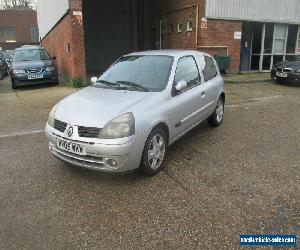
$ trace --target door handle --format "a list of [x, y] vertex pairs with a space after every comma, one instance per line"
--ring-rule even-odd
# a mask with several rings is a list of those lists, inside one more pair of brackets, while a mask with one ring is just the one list
[[206, 92], [202, 92], [201, 94], [201, 98], [202, 96], [203, 98], [206, 96]]

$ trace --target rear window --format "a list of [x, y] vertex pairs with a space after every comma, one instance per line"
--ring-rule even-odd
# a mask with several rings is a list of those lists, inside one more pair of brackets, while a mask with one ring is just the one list
[[217, 69], [213, 59], [210, 57], [206, 56], [202, 56], [199, 58], [201, 66], [203, 70], [204, 81], [206, 82], [212, 79], [217, 76]]
[[15, 51], [14, 60], [16, 62], [25, 61], [29, 61], [46, 60], [50, 60], [50, 58], [45, 49], [21, 49], [23, 50], [19, 50]]

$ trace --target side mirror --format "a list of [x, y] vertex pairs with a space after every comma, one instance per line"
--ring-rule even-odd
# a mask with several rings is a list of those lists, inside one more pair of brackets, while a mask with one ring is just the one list
[[91, 83], [95, 84], [97, 82], [98, 78], [96, 77], [92, 77], [91, 79]]
[[181, 92], [182, 91], [188, 87], [187, 82], [188, 81], [180, 81], [175, 85], [175, 89], [177, 92]]

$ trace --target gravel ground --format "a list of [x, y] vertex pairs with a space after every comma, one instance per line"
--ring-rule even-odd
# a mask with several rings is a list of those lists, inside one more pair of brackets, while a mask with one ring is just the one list
[[67, 166], [54, 158], [48, 153], [47, 142], [41, 132], [51, 107], [60, 99], [74, 91], [69, 88], [57, 87], [0, 94], [0, 249], [239, 249], [239, 234], [291, 233], [300, 235], [300, 118], [299, 114], [300, 96], [300, 87], [280, 85], [271, 82], [255, 83], [226, 85], [227, 98], [226, 115], [223, 125], [215, 130], [204, 123], [169, 148], [165, 171], [153, 178], [147, 178], [138, 173], [116, 174], [105, 174]]

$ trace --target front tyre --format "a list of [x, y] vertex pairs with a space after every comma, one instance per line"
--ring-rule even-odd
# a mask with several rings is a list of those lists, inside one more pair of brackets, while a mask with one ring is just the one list
[[142, 157], [140, 169], [148, 176], [153, 176], [159, 173], [164, 167], [164, 159], [167, 148], [167, 137], [165, 132], [162, 128], [156, 127], [158, 128], [153, 129], [148, 138], [145, 144], [145, 145]]
[[217, 103], [217, 106], [213, 114], [208, 118], [208, 122], [211, 126], [216, 127], [220, 126], [222, 124], [224, 117], [224, 105], [225, 107], [224, 98], [222, 97], [220, 97]]
[[18, 85], [16, 84], [14, 80], [11, 79], [12, 89], [16, 90], [17, 88], [18, 90]]

